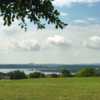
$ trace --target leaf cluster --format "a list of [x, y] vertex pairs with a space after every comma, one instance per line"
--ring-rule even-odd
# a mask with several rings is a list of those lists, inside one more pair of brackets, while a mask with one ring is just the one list
[[57, 9], [56, 10], [52, 3], [52, 0], [0, 0], [0, 16], [2, 16], [4, 21], [4, 25], [6, 25], [10, 26], [15, 20], [16, 19], [21, 21], [21, 23], [19, 25], [26, 30], [27, 28], [26, 19], [27, 19], [31, 22], [37, 25], [38, 28], [45, 28], [46, 25], [43, 22], [44, 19], [47, 23], [48, 24], [54, 24], [55, 26], [55, 28], [62, 28], [60, 29], [64, 28], [64, 26], [68, 25], [66, 24], [60, 20], [59, 15], [60, 17], [60, 14]]

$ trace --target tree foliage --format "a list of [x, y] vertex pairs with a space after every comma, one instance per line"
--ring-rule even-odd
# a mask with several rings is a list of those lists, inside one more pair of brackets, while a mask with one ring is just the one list
[[56, 78], [60, 77], [60, 75], [55, 73], [50, 74], [46, 75], [51, 78]]
[[77, 76], [84, 77], [88, 77], [97, 75], [96, 74], [96, 70], [93, 68], [84, 68], [80, 70], [77, 74]]
[[32, 72], [34, 73], [30, 73], [29, 76], [31, 78], [44, 78], [45, 76], [46, 75], [40, 72]]
[[25, 73], [17, 70], [18, 71], [15, 71], [7, 73], [7, 75], [8, 75], [10, 79], [26, 79], [27, 77]]
[[64, 68], [61, 72], [63, 77], [71, 77], [72, 76], [70, 71], [65, 69]]
[[60, 15], [57, 9], [56, 10], [52, 3], [53, 0], [0, 0], [0, 16], [2, 16], [4, 21], [4, 25], [6, 25], [10, 26], [15, 20], [16, 19], [21, 21], [20, 26], [21, 24], [21, 28], [25, 28], [25, 29], [27, 28], [26, 19], [27, 19], [31, 22], [37, 25], [38, 28], [45, 28], [45, 24], [41, 22], [43, 22], [44, 19], [48, 24], [54, 24], [56, 28], [62, 28], [67, 25], [68, 24], [66, 24], [60, 20], [59, 15]]

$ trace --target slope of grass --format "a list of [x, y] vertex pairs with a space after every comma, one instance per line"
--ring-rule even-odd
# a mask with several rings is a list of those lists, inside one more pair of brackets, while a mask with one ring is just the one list
[[59, 78], [55, 79], [51, 78], [43, 78], [45, 79], [41, 79], [25, 80], [1, 80], [0, 83], [0, 100], [100, 100], [100, 78]]

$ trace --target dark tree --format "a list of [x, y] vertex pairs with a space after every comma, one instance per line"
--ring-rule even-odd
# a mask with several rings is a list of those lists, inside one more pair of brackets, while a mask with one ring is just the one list
[[46, 20], [44, 21], [47, 22], [46, 24], [54, 24], [56, 28], [61, 28], [61, 30], [64, 26], [68, 25], [66, 24], [60, 20], [59, 15], [60, 15], [57, 9], [56, 10], [52, 3], [53, 0], [0, 0], [0, 16], [2, 16], [4, 21], [4, 25], [6, 25], [10, 26], [15, 20], [16, 19], [21, 21], [20, 26], [21, 24], [21, 28], [25, 28], [25, 29], [27, 28], [26, 19], [29, 19], [29, 21], [37, 25], [38, 28], [45, 28], [45, 24], [43, 23], [41, 22], [45, 22], [42, 20]]
[[92, 68], [86, 67], [88, 68], [84, 68], [79, 71], [76, 75], [80, 77], [85, 77], [96, 76], [96, 70], [93, 68]]
[[26, 79], [27, 77], [25, 73], [17, 70], [18, 71], [15, 71], [7, 73], [8, 77], [11, 79]]
[[45, 76], [46, 75], [40, 72], [32, 72], [34, 73], [30, 73], [29, 76], [31, 78], [44, 78]]
[[70, 71], [65, 69], [64, 68], [61, 72], [63, 77], [71, 77], [72, 75]]

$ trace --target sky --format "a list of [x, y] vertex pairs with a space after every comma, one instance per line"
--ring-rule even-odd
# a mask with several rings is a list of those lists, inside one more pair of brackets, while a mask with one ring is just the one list
[[53, 5], [59, 10], [60, 14], [60, 18], [66, 23], [68, 23], [68, 27], [67, 25], [63, 30], [59, 29], [58, 30], [54, 28], [50, 25], [48, 25], [46, 29], [40, 30], [36, 29], [36, 28], [33, 24], [29, 23], [28, 29], [26, 32], [23, 30], [17, 25], [18, 23], [19, 22], [15, 21], [12, 26], [9, 27], [5, 26], [4, 28], [2, 18], [0, 18], [0, 64], [16, 64], [37, 63], [42, 64], [46, 63], [67, 64], [83, 64], [100, 63], [100, 10], [100, 0], [53, 0]]

